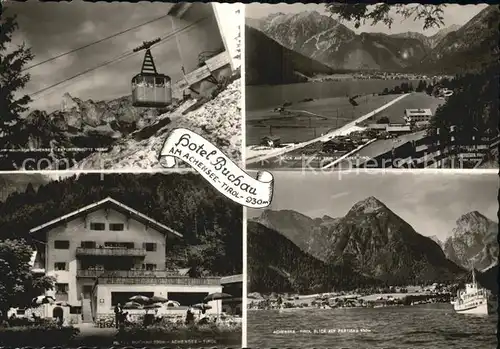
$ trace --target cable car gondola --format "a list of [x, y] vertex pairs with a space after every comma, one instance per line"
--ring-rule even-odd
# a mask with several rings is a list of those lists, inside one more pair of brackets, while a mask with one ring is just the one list
[[143, 42], [143, 45], [133, 50], [135, 52], [142, 50], [146, 50], [142, 66], [141, 72], [132, 78], [132, 105], [136, 107], [162, 108], [170, 105], [172, 101], [171, 80], [169, 76], [157, 72], [150, 49], [152, 45], [160, 41], [160, 38], [149, 42]]

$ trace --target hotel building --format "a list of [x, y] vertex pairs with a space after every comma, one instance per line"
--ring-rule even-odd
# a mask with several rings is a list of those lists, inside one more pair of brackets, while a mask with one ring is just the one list
[[[192, 278], [186, 275], [185, 271], [177, 270], [165, 262], [173, 239], [183, 239], [181, 234], [157, 221], [109, 197], [102, 200], [55, 219], [30, 230], [37, 250], [32, 271], [55, 277], [56, 281], [55, 289], [47, 291], [46, 295], [54, 297], [58, 301], [66, 302], [69, 306], [65, 310], [69, 315], [74, 314], [84, 322], [92, 322], [102, 316], [106, 317], [113, 313], [114, 306], [119, 303], [124, 304], [134, 295], [159, 296], [179, 302], [183, 308], [202, 301], [208, 294], [222, 291], [221, 277]], [[44, 311], [43, 316], [51, 317], [55, 305], [43, 305]], [[211, 312], [222, 308], [221, 300], [209, 302], [212, 307]]]

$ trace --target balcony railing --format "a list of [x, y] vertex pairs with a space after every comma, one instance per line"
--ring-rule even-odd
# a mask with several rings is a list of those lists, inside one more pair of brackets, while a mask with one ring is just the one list
[[221, 285], [221, 277], [192, 278], [188, 276], [181, 276], [177, 271], [163, 270], [117, 270], [119, 271], [103, 270], [81, 269], [77, 271], [77, 277], [83, 278], [87, 277], [98, 278], [100, 284], [150, 284], [191, 285]]
[[184, 276], [172, 276], [158, 277], [140, 276], [142, 277], [135, 276], [131, 277], [105, 276], [98, 276], [99, 284], [130, 284], [169, 285], [183, 285], [187, 286], [204, 285], [221, 285], [221, 277], [192, 278]]
[[125, 256], [138, 257], [142, 257], [146, 256], [146, 250], [141, 248], [131, 248], [133, 249], [125, 248], [111, 248], [107, 247], [101, 248], [83, 248], [81, 247], [76, 249], [76, 254], [82, 256]]
[[103, 278], [111, 277], [115, 277], [130, 278], [137, 277], [141, 278], [145, 277], [154, 278], [162, 278], [172, 276], [179, 276], [179, 273], [176, 271], [160, 270], [120, 270], [116, 271], [106, 270], [82, 269], [77, 271], [77, 277], [105, 277]]

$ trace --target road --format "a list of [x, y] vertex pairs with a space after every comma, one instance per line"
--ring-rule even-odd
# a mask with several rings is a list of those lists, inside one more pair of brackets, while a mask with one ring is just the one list
[[300, 149], [317, 142], [325, 142], [337, 136], [345, 134], [348, 130], [354, 127], [358, 124], [374, 116], [382, 111], [398, 102], [411, 94], [403, 94], [384, 105], [339, 128], [322, 136], [315, 138], [305, 142], [299, 143], [289, 147], [276, 149], [276, 151], [271, 151], [263, 155], [256, 156], [247, 160], [246, 163], [248, 164], [252, 164], [263, 161], [268, 160], [272, 158], [281, 156], [292, 151]]

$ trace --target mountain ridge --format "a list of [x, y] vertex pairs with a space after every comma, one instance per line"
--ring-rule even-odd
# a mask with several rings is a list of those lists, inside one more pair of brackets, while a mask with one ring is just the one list
[[[305, 82], [309, 78], [319, 74], [329, 74], [333, 72], [331, 68], [315, 60], [287, 48], [270, 38], [261, 31], [249, 26], [245, 26], [246, 54], [245, 60], [246, 68], [246, 82], [248, 85], [273, 84], [282, 84], [300, 82]], [[266, 52], [265, 56], [262, 52]]]
[[349, 265], [361, 275], [396, 284], [403, 284], [417, 280], [451, 280], [463, 273], [463, 269], [447, 259], [442, 249], [435, 241], [418, 233], [406, 222], [389, 209], [385, 204], [373, 197], [355, 203], [344, 217], [323, 219], [319, 218], [314, 219], [292, 210], [273, 211], [267, 210], [253, 221], [276, 231], [288, 239], [304, 252], [329, 265]]
[[471, 211], [459, 217], [456, 222], [456, 226], [452, 231], [443, 244], [443, 249], [448, 258], [457, 264], [467, 269], [473, 268], [484, 271], [498, 264], [498, 258], [499, 248], [497, 239], [498, 227], [497, 223], [489, 219], [477, 211]]
[[368, 33], [364, 32], [357, 34], [338, 21], [329, 16], [323, 15], [315, 11], [306, 11], [295, 14], [274, 13], [260, 19], [251, 19], [247, 22], [285, 47], [321, 62], [335, 69], [404, 72], [453, 73], [465, 69], [476, 69], [485, 64], [491, 64], [498, 55], [498, 27], [499, 19], [497, 6], [490, 5], [462, 26], [453, 25], [443, 28], [433, 35], [429, 36], [414, 32], [399, 33], [390, 35], [372, 32]]

